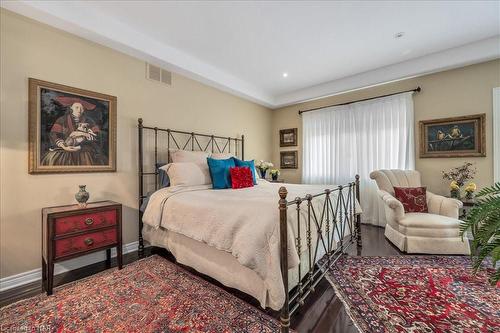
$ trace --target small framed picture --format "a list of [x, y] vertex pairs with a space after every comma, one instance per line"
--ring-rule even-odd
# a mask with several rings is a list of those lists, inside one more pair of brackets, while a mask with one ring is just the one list
[[292, 128], [290, 129], [284, 129], [280, 130], [280, 147], [298, 146], [297, 145], [297, 128]]
[[439, 157], [477, 157], [486, 156], [485, 137], [485, 113], [475, 115], [420, 121], [420, 158]]
[[30, 78], [29, 83], [29, 174], [44, 173], [91, 172], [116, 172], [116, 119], [117, 97]]
[[284, 151], [280, 152], [280, 168], [283, 169], [297, 169], [298, 167], [298, 152], [296, 151]]

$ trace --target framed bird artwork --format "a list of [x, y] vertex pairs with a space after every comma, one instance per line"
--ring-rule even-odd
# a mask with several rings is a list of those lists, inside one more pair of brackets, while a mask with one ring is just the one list
[[485, 137], [485, 114], [477, 114], [475, 115], [420, 121], [420, 158], [439, 157], [482, 157], [486, 156]]

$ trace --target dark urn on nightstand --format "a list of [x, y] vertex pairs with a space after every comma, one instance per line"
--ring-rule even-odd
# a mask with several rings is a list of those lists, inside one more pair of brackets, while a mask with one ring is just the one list
[[75, 198], [81, 208], [85, 208], [87, 204], [87, 202], [90, 196], [89, 192], [86, 191], [86, 185], [79, 185], [79, 191], [75, 194]]

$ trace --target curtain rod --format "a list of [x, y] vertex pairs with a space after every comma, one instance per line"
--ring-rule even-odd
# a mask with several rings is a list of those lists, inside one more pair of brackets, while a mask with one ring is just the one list
[[322, 109], [330, 107], [341, 106], [355, 103], [365, 101], [391, 96], [408, 92], [420, 92], [421, 88], [418, 86], [417, 88], [409, 90], [403, 91], [398, 92], [374, 97], [357, 100], [352, 101], [344, 103], [330, 105], [309, 109], [303, 110], [299, 110], [298, 113], [300, 115], [303, 113]]

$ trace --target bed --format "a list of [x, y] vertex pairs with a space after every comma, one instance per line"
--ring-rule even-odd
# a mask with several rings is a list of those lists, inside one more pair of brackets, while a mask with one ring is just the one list
[[[169, 162], [169, 151], [173, 148], [177, 149], [215, 153], [227, 153], [244, 160], [244, 137], [233, 138], [145, 126], [140, 118], [138, 122], [139, 140], [139, 203], [142, 208], [139, 215], [139, 253], [143, 255], [145, 239], [150, 245], [165, 248], [173, 254], [177, 261], [213, 278], [225, 285], [239, 290], [257, 299], [263, 307], [281, 311], [280, 320], [283, 332], [288, 332], [291, 316], [297, 311], [324, 275], [327, 269], [354, 243], [361, 247], [360, 230], [359, 177], [343, 185], [312, 185], [278, 184], [259, 179], [254, 187], [236, 190], [228, 189], [214, 191], [210, 185], [160, 187], [159, 182], [158, 162]], [[145, 133], [151, 134], [146, 140]]]

